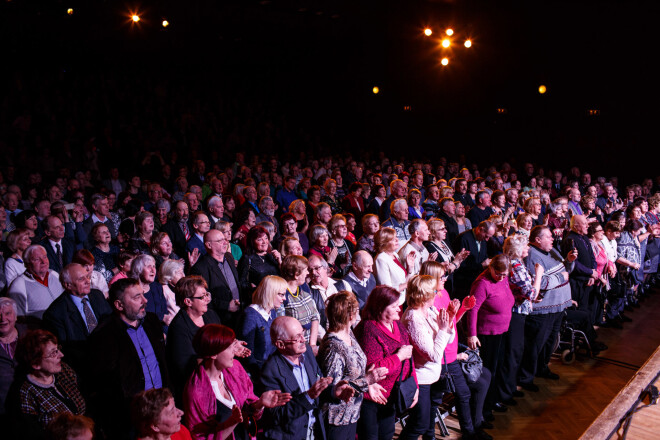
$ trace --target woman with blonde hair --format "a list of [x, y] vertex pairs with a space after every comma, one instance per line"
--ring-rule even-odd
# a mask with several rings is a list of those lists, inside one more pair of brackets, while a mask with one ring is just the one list
[[405, 301], [405, 293], [408, 274], [405, 267], [412, 267], [415, 259], [415, 252], [410, 252], [407, 256], [406, 266], [399, 260], [397, 252], [399, 248], [399, 242], [394, 228], [384, 227], [379, 230], [375, 236], [375, 242], [377, 253], [374, 263], [375, 275], [378, 284], [390, 286], [400, 292], [400, 305]]

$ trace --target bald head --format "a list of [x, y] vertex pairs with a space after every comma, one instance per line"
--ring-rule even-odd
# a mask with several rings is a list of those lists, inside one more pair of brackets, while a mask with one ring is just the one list
[[574, 215], [571, 219], [570, 224], [571, 230], [582, 235], [586, 235], [588, 230], [588, 223], [586, 217], [583, 215]]
[[369, 278], [373, 272], [373, 257], [367, 252], [362, 250], [355, 253], [353, 257], [352, 270], [356, 277], [360, 280], [365, 280]]

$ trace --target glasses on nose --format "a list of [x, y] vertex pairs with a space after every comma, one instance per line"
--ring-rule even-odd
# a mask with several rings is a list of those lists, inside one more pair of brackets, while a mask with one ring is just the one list
[[322, 266], [314, 266], [316, 267], [309, 266], [309, 271], [311, 272], [315, 272], [322, 269], [324, 267]]
[[208, 291], [203, 294], [204, 295], [198, 296], [194, 296], [190, 298], [192, 299], [207, 300], [211, 298], [211, 294]]
[[61, 345], [58, 345], [57, 348], [54, 349], [48, 353], [47, 353], [42, 357], [45, 359], [57, 358], [58, 356], [63, 354]]
[[290, 343], [305, 342], [305, 339], [304, 334], [301, 333], [295, 336], [294, 335], [294, 339], [284, 340], [280, 340], [283, 342], [286, 344], [286, 343]]

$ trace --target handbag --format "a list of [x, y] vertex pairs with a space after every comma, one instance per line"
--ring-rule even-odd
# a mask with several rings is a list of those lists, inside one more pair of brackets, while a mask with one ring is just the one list
[[464, 361], [459, 361], [466, 380], [469, 383], [474, 383], [478, 380], [482, 373], [483, 367], [483, 362], [479, 355], [479, 351], [477, 350], [468, 349], [463, 352], [468, 355], [468, 359]]
[[396, 412], [399, 415], [404, 413], [409, 409], [413, 402], [418, 387], [414, 377], [412, 375], [412, 358], [409, 359], [410, 369], [410, 375], [407, 379], [403, 380], [403, 374], [405, 363], [403, 360], [402, 363], [400, 378], [395, 382], [390, 394], [390, 398]]
[[447, 394], [454, 393], [456, 390], [453, 378], [449, 372], [447, 365], [446, 356], [443, 352], [443, 358], [444, 362], [442, 366], [443, 368], [442, 372], [439, 379], [438, 384], [439, 391]]

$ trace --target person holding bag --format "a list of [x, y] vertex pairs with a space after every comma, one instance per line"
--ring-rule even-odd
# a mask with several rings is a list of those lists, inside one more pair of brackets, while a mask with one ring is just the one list
[[436, 279], [428, 275], [417, 275], [409, 279], [406, 290], [406, 300], [408, 307], [401, 320], [411, 336], [413, 351], [419, 388], [419, 396], [417, 406], [411, 409], [408, 421], [399, 439], [416, 440], [421, 434], [424, 439], [434, 439], [434, 418], [431, 414], [432, 407], [431, 386], [440, 379], [444, 352], [447, 345], [455, 339], [455, 331], [452, 322], [459, 309], [460, 304], [457, 300], [451, 303], [447, 309], [437, 310], [434, 305], [436, 290]]
[[[388, 373], [384, 379], [370, 386], [368, 393], [364, 395], [358, 422], [358, 436], [360, 440], [391, 440], [395, 433], [396, 412], [394, 405], [394, 389], [396, 382], [409, 377], [417, 378], [413, 363], [411, 359], [413, 350], [407, 330], [399, 320], [401, 308], [399, 304], [399, 292], [391, 287], [382, 285], [374, 288], [368, 297], [367, 301], [361, 312], [361, 320], [354, 330], [356, 338], [366, 356], [366, 367], [387, 367]], [[411, 407], [416, 406], [417, 396], [416, 392]]]

